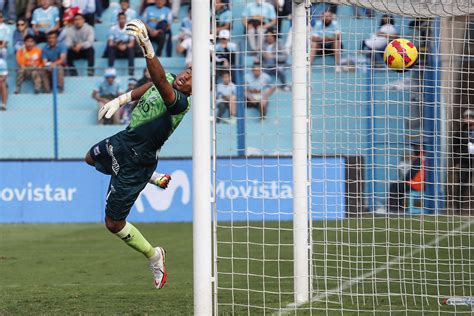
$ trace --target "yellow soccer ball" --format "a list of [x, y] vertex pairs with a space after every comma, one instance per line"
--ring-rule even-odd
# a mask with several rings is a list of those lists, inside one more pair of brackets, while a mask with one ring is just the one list
[[387, 65], [390, 69], [397, 70], [404, 70], [411, 67], [416, 61], [418, 57], [418, 53], [417, 49], [413, 43], [408, 40], [399, 38], [391, 41], [386, 47], [384, 53], [384, 60]]

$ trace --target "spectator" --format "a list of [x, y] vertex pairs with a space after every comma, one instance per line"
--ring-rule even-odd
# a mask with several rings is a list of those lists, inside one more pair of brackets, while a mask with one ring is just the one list
[[37, 43], [46, 42], [46, 35], [50, 33], [57, 32], [59, 29], [59, 9], [56, 7], [50, 5], [50, 0], [41, 0], [41, 6], [33, 11], [33, 15], [31, 23], [33, 30], [35, 34], [35, 38]]
[[468, 109], [463, 112], [463, 120], [460, 132], [456, 133], [452, 141], [453, 145], [452, 151], [453, 151], [454, 164], [459, 183], [458, 187], [455, 194], [455, 200], [458, 201], [457, 205], [460, 212], [467, 211], [469, 214], [472, 206], [472, 190], [474, 162], [474, 110]]
[[22, 17], [17, 20], [16, 25], [16, 29], [14, 30], [13, 37], [13, 44], [14, 52], [16, 53], [19, 49], [23, 47], [24, 43], [24, 38], [28, 35], [34, 36], [34, 33], [32, 29], [28, 27], [27, 22], [25, 18]]
[[287, 84], [285, 70], [286, 66], [286, 62], [288, 57], [284, 49], [283, 50], [283, 45], [279, 45], [277, 40], [277, 36], [271, 31], [267, 31], [261, 57], [262, 61], [262, 65], [266, 73], [273, 77], [280, 80], [284, 91], [290, 91], [290, 86]]
[[216, 64], [222, 68], [228, 69], [233, 64], [235, 59], [235, 55], [237, 51], [237, 45], [230, 41], [230, 32], [226, 29], [222, 29], [218, 35], [218, 42], [215, 47], [216, 55]]
[[151, 82], [151, 77], [147, 67], [145, 67], [143, 71], [143, 77], [139, 79], [137, 83], [136, 84], [136, 88], [137, 88], [149, 82]]
[[0, 59], [0, 94], [2, 99], [2, 103], [0, 107], [0, 111], [4, 111], [8, 108], [7, 107], [8, 90], [7, 79], [8, 71], [7, 64], [4, 59]]
[[[25, 18], [28, 20], [32, 19], [33, 14], [35, 9], [41, 6], [42, 5], [41, 2], [43, 0], [27, 0], [27, 3], [25, 11]], [[61, 9], [62, 6], [62, 0], [51, 0], [50, 6], [51, 5]], [[21, 16], [21, 14], [20, 14], [17, 16]]]
[[383, 53], [389, 41], [397, 37], [397, 31], [394, 25], [394, 18], [390, 15], [384, 14], [381, 19], [379, 28], [376, 33], [372, 33], [368, 39], [363, 40], [362, 45], [362, 50], [372, 55], [374, 52], [378, 52]]
[[167, 0], [156, 0], [154, 6], [148, 6], [145, 10], [142, 18], [144, 22], [148, 24], [151, 30], [149, 30], [149, 34], [151, 41], [157, 43], [157, 49], [156, 53], [160, 57], [165, 43], [166, 35], [170, 33], [171, 26], [172, 20], [171, 12], [170, 8], [165, 6]]
[[65, 9], [62, 17], [63, 27], [59, 30], [58, 41], [60, 43], [66, 44], [65, 43], [66, 36], [69, 31], [69, 30], [73, 25], [75, 15], [76, 15], [81, 12], [80, 11], [79, 7], [74, 7], [70, 6], [70, 0], [64, 0], [64, 4], [63, 4]]
[[223, 2], [223, 0], [215, 0], [215, 5], [216, 27], [216, 33], [219, 34], [221, 30], [225, 29], [230, 31], [231, 27], [232, 19], [232, 13], [228, 6], [228, 4]]
[[275, 90], [275, 86], [272, 86], [272, 80], [270, 76], [262, 71], [260, 63], [255, 63], [252, 68], [251, 72], [248, 72], [245, 76], [246, 94], [247, 106], [250, 107], [259, 109], [261, 115], [261, 119], [264, 119], [266, 116], [268, 105], [268, 101], [269, 97], [273, 94]]
[[0, 11], [0, 58], [2, 59], [6, 59], [7, 57], [7, 49], [10, 38], [11, 38], [10, 29], [4, 22], [4, 19], [3, 12]]
[[193, 38], [189, 37], [179, 42], [176, 48], [177, 53], [181, 54], [185, 54], [185, 61], [186, 67], [191, 67], [192, 65], [192, 39]]
[[74, 65], [74, 61], [78, 59], [87, 59], [88, 67], [88, 76], [94, 76], [94, 50], [92, 46], [94, 41], [94, 28], [85, 22], [84, 16], [81, 14], [77, 14], [74, 18], [74, 26], [69, 28], [66, 35], [65, 42], [68, 49], [67, 58], [67, 63], [71, 70], [71, 75], [77, 75], [77, 71]]
[[114, 67], [115, 58], [128, 58], [128, 71], [130, 76], [133, 76], [134, 70], [135, 41], [134, 37], [128, 35], [125, 30], [126, 20], [127, 19], [125, 13], [122, 12], [118, 14], [118, 24], [111, 27], [107, 46], [106, 50], [108, 59], [108, 67]]
[[120, 7], [119, 9], [115, 9], [112, 14], [112, 19], [111, 24], [114, 25], [118, 23], [118, 14], [122, 12], [125, 14], [126, 18], [126, 22], [128, 22], [132, 20], [137, 18], [137, 13], [134, 9], [130, 8], [129, 0], [120, 0]]
[[310, 21], [311, 27], [315, 26], [317, 21], [321, 18], [321, 15], [325, 12], [330, 12], [335, 15], [336, 14], [337, 14], [338, 5], [326, 3], [324, 2], [322, 3], [312, 3], [310, 7], [310, 16], [311, 20]]
[[227, 122], [222, 118], [227, 109], [229, 109], [229, 118], [228, 122], [232, 124], [236, 122], [236, 89], [235, 85], [231, 82], [231, 78], [230, 73], [226, 71], [222, 75], [222, 83], [217, 84], [216, 94], [217, 104], [217, 110], [218, 110], [216, 123]]
[[45, 73], [46, 77], [44, 83], [46, 92], [50, 92], [50, 80], [52, 80], [53, 68], [56, 67], [57, 88], [59, 93], [62, 93], [64, 89], [64, 66], [66, 62], [67, 49], [64, 44], [58, 42], [58, 38], [56, 33], [49, 33], [47, 36], [47, 44], [42, 51], [43, 63], [45, 67]]
[[390, 184], [390, 189], [388, 203], [389, 211], [395, 213], [404, 212], [405, 206], [405, 195], [411, 191], [422, 191], [424, 186], [425, 171], [424, 164], [423, 149], [421, 145], [414, 145], [413, 152], [405, 157], [398, 165], [399, 173], [399, 180]]
[[[116, 79], [116, 72], [114, 68], [109, 68], [105, 70], [105, 71], [103, 80], [97, 83], [96, 87], [93, 91], [92, 96], [98, 103], [98, 108], [101, 108], [105, 104], [111, 100], [117, 97], [121, 94], [119, 83]], [[117, 111], [112, 117], [111, 119], [103, 119], [98, 122], [98, 124], [120, 124], [120, 111]]]
[[341, 33], [338, 26], [337, 22], [333, 18], [333, 14], [329, 11], [325, 11], [320, 20], [316, 22], [312, 35], [312, 42], [311, 49], [310, 62], [312, 63], [316, 55], [323, 54], [335, 54], [336, 69], [336, 73], [341, 71], [340, 63], [342, 46], [341, 41]]
[[95, 22], [96, 5], [95, 0], [71, 0], [71, 7], [79, 7], [80, 11], [80, 12], [83, 16], [85, 20], [90, 26], [94, 26]]
[[243, 18], [243, 22], [247, 35], [248, 42], [251, 50], [255, 52], [261, 50], [264, 33], [268, 30], [271, 29], [276, 25], [277, 21], [275, 9], [272, 5], [268, 3], [263, 0], [256, 0], [256, 2], [249, 2], [242, 13]]
[[178, 37], [179, 40], [183, 40], [187, 38], [192, 36], [192, 11], [191, 6], [189, 6], [188, 11], [188, 15], [182, 19], [180, 30]]
[[34, 93], [36, 94], [41, 92], [43, 75], [41, 67], [43, 66], [41, 55], [42, 55], [41, 49], [37, 46], [34, 37], [30, 35], [26, 35], [24, 42], [25, 41], [24, 47], [18, 50], [16, 54], [17, 65], [18, 65], [17, 73], [15, 94], [20, 93], [22, 84], [25, 78], [29, 77], [32, 79], [34, 86]]

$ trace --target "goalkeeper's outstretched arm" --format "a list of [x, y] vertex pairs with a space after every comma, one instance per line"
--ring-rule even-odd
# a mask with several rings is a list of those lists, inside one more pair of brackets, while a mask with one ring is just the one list
[[151, 77], [153, 83], [159, 91], [162, 98], [166, 105], [172, 104], [175, 100], [175, 92], [171, 84], [167, 81], [166, 74], [158, 58], [146, 58], [147, 67]]
[[166, 74], [159, 60], [155, 56], [155, 52], [148, 36], [149, 28], [146, 24], [139, 20], [135, 19], [127, 23], [126, 28], [126, 32], [130, 35], [134, 36], [142, 49], [143, 52], [146, 59], [147, 67], [153, 83], [158, 90], [165, 104], [172, 104], [175, 100], [175, 93], [171, 84], [167, 81]]
[[117, 110], [122, 106], [132, 101], [139, 100], [144, 93], [152, 86], [152, 83], [147, 83], [133, 90], [123, 94], [112, 100], [108, 102], [101, 107], [98, 112], [98, 120], [101, 120], [105, 115], [105, 118], [110, 119]]

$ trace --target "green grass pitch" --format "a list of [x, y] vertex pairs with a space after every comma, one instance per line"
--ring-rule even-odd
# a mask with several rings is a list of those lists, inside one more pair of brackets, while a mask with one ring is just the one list
[[[0, 315], [63, 314], [141, 314], [180, 315], [193, 313], [192, 272], [192, 225], [188, 223], [135, 224], [149, 240], [166, 248], [169, 277], [166, 287], [158, 291], [153, 288], [146, 260], [108, 232], [99, 224], [15, 225], [0, 225]], [[376, 219], [368, 218], [313, 223], [313, 285], [315, 301], [300, 307], [297, 314], [339, 315], [342, 308], [345, 315], [362, 315], [390, 313], [394, 315], [415, 315], [423, 310], [427, 314], [471, 314], [471, 307], [455, 307], [437, 304], [442, 297], [453, 295], [474, 295], [474, 224], [469, 217], [416, 217]], [[293, 301], [292, 260], [292, 236], [291, 223], [286, 222], [218, 224], [218, 293], [220, 314], [258, 314], [277, 312]], [[343, 289], [338, 293], [332, 293], [338, 287]]]

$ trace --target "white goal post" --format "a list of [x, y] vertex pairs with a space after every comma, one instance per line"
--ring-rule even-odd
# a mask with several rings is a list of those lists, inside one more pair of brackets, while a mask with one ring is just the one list
[[[463, 0], [337, 0], [292, 2], [291, 22], [288, 13], [277, 13], [278, 21], [261, 40], [256, 34], [257, 47], [242, 22], [253, 0], [230, 1], [228, 8], [232, 13], [229, 41], [236, 44], [232, 59], [224, 64], [217, 48], [222, 38], [217, 32], [216, 0], [212, 1], [210, 13], [208, 1], [192, 0], [193, 34], [193, 259], [195, 315], [224, 314], [340, 314], [344, 313], [401, 314], [426, 313], [449, 314], [470, 314], [474, 293], [474, 213], [456, 190], [462, 176], [451, 149], [463, 124], [462, 113], [470, 107], [471, 98], [466, 96], [474, 87], [469, 40], [474, 40], [474, 2]], [[385, 67], [378, 50], [365, 51], [359, 45], [362, 40], [375, 34], [383, 14], [391, 16], [397, 27], [397, 35], [413, 41], [420, 52], [418, 64], [408, 71], [397, 73]], [[322, 13], [337, 11], [334, 17], [342, 34], [341, 46], [322, 40], [322, 47], [313, 39]], [[406, 180], [399, 180], [398, 172], [418, 158], [424, 175], [422, 189], [412, 189]], [[227, 72], [236, 88], [235, 105], [237, 113], [232, 114], [231, 102], [221, 97], [219, 89]], [[264, 64], [268, 54], [264, 42], [274, 35], [277, 40], [276, 51], [288, 59], [270, 66]], [[270, 94], [253, 92], [259, 73], [268, 73], [273, 82], [265, 84]], [[268, 98], [266, 118], [259, 117], [263, 101]], [[392, 203], [396, 202], [402, 211], [394, 212]], [[229, 116], [221, 117], [223, 105]], [[341, 61], [333, 56], [338, 48]], [[255, 101], [250, 94], [259, 95]]]

